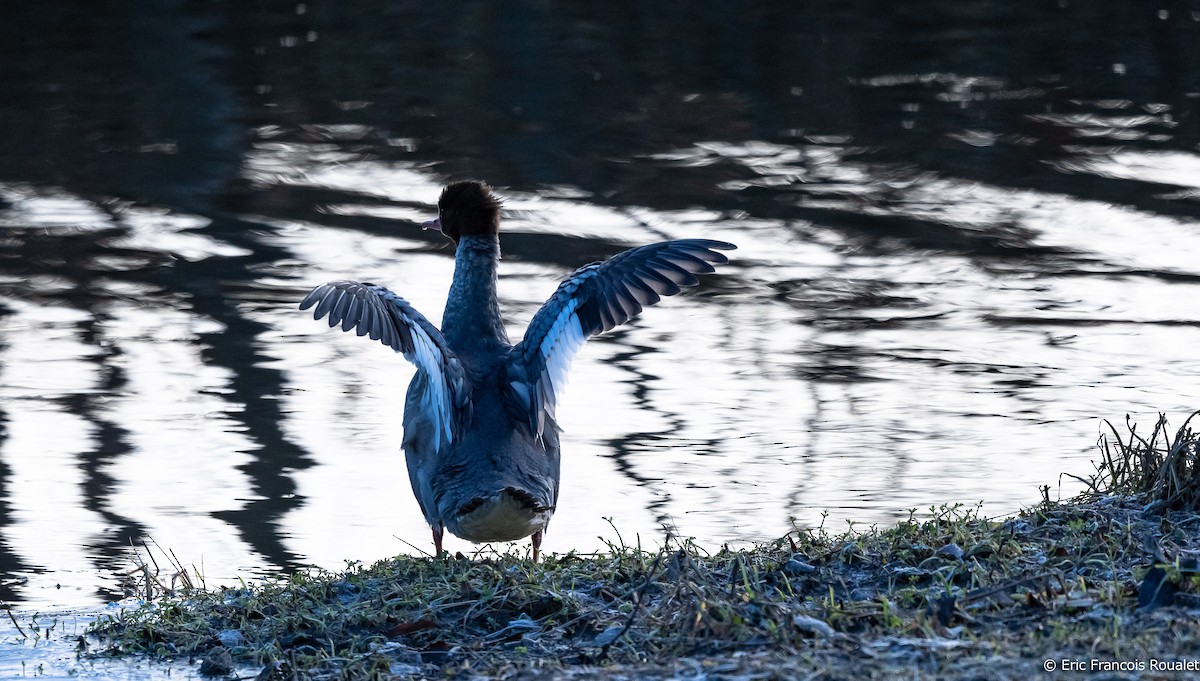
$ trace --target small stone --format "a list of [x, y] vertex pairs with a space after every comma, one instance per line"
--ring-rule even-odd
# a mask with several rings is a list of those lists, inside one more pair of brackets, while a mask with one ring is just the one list
[[783, 569], [786, 573], [794, 575], [803, 575], [812, 573], [816, 571], [816, 567], [804, 561], [793, 558], [787, 561], [783, 567]]
[[221, 647], [214, 647], [207, 652], [199, 667], [199, 673], [204, 676], [226, 676], [231, 674], [234, 668], [232, 656], [228, 649]]
[[803, 615], [795, 615], [792, 620], [793, 626], [802, 631], [806, 631], [827, 638], [835, 636], [835, 632], [829, 624], [819, 619]]
[[243, 645], [244, 638], [240, 631], [233, 629], [227, 629], [220, 632], [217, 637], [221, 644], [227, 648], [233, 648]]
[[962, 560], [965, 553], [961, 547], [954, 543], [950, 543], [938, 549], [934, 554], [938, 556], [951, 558], [955, 560]]

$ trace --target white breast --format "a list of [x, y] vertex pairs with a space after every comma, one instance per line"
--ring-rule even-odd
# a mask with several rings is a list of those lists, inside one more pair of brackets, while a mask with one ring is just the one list
[[498, 493], [476, 508], [467, 513], [447, 521], [447, 529], [456, 536], [475, 542], [494, 542], [518, 540], [544, 529], [550, 518], [550, 512], [534, 510], [511, 495], [506, 491]]

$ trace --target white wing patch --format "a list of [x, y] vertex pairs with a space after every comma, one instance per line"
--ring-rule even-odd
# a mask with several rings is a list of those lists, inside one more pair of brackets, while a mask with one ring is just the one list
[[653, 244], [625, 251], [605, 261], [582, 266], [566, 279], [533, 317], [522, 341], [513, 348], [508, 363], [512, 399], [527, 411], [528, 426], [536, 437], [544, 435], [547, 419], [554, 419], [556, 402], [565, 386], [571, 360], [586, 339], [625, 323], [664, 296], [674, 295], [699, 283], [698, 275], [715, 272], [713, 265], [728, 262], [727, 258], [717, 251], [737, 248], [733, 244], [705, 239], [688, 239]]
[[436, 451], [453, 442], [457, 417], [466, 408], [469, 391], [465, 372], [459, 360], [447, 346], [439, 331], [404, 299], [382, 286], [351, 281], [333, 281], [317, 287], [300, 303], [300, 310], [315, 306], [314, 317], [319, 319], [327, 314], [330, 327], [340, 324], [343, 331], [355, 330], [359, 336], [366, 335], [392, 348], [418, 367], [417, 381], [420, 388], [418, 409], [431, 426], [433, 445]]
[[579, 304], [578, 299], [571, 299], [560, 313], [541, 343], [539, 350], [546, 367], [544, 374], [537, 382], [537, 390], [545, 409], [537, 414], [538, 418], [537, 431], [539, 435], [543, 432], [545, 414], [554, 417], [557, 397], [562, 394], [568, 381], [569, 369], [573, 358], [586, 339], [576, 310]]
[[[419, 407], [434, 426], [434, 447], [436, 451], [441, 451], [443, 439], [448, 445], [452, 440], [452, 410], [454, 405], [450, 395], [452, 391], [442, 370], [444, 357], [441, 351], [426, 334], [418, 332], [413, 334], [414, 348], [411, 353], [403, 353], [406, 359], [414, 364], [426, 374], [427, 378]], [[452, 362], [457, 363], [456, 358]]]

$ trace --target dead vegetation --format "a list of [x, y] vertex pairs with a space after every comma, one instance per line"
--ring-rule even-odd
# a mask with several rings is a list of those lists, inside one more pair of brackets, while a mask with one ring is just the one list
[[1089, 488], [1095, 494], [1111, 494], [1115, 492], [1138, 495], [1142, 500], [1156, 508], [1192, 510], [1200, 509], [1200, 439], [1190, 426], [1200, 411], [1191, 414], [1173, 436], [1165, 414], [1161, 414], [1147, 438], [1138, 433], [1138, 428], [1126, 415], [1126, 431], [1124, 435], [1109, 421], [1104, 422], [1108, 432], [1102, 435], [1099, 444], [1102, 456]]

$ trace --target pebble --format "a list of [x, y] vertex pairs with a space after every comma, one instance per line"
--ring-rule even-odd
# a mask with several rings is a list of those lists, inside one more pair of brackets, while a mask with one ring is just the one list
[[965, 552], [961, 547], [954, 543], [950, 543], [938, 549], [935, 553], [935, 555], [943, 557], [949, 557], [958, 560], [962, 560]]
[[801, 615], [795, 615], [792, 620], [793, 626], [803, 631], [807, 631], [825, 637], [831, 637], [835, 636], [835, 632], [830, 625], [823, 621], [812, 617]]
[[228, 648], [233, 648], [243, 645], [244, 638], [240, 631], [233, 629], [228, 629], [220, 632], [217, 636], [222, 645]]
[[783, 569], [786, 573], [794, 575], [800, 575], [809, 574], [814, 572], [818, 569], [800, 558], [794, 556], [785, 563]]
[[227, 648], [221, 647], [214, 647], [207, 652], [199, 667], [199, 673], [203, 676], [226, 676], [232, 673], [234, 668], [232, 656]]

